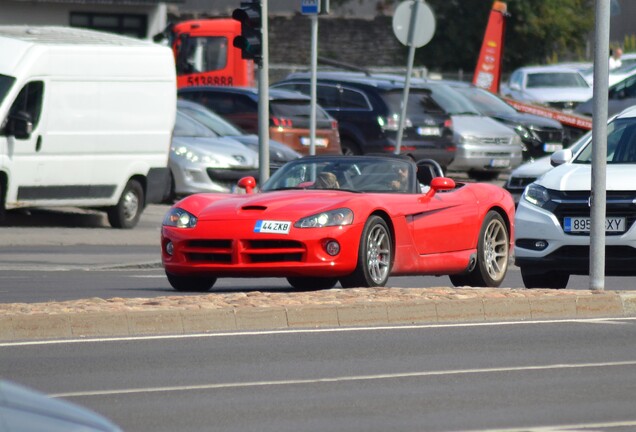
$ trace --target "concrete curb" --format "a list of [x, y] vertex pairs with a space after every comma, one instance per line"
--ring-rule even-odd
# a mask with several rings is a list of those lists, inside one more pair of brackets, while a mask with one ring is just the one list
[[531, 320], [593, 318], [615, 318], [636, 316], [636, 292], [584, 292], [580, 294], [571, 291], [541, 296], [491, 297], [480, 297], [468, 299], [447, 299], [421, 300], [406, 302], [368, 300], [364, 303], [329, 305], [319, 304], [261, 307], [250, 306], [203, 309], [173, 308], [150, 310], [137, 310], [102, 312], [98, 311], [89, 312], [85, 311], [57, 313], [7, 314], [0, 316], [0, 341], [19, 341], [93, 337], [106, 337], [202, 333], [206, 332], [314, 328], [345, 327], [369, 325], [395, 325], [470, 322], [518, 321]]

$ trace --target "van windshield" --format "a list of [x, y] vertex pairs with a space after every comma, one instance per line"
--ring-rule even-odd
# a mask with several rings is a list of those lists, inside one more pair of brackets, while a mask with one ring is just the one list
[[13, 77], [0, 74], [0, 104], [2, 104], [12, 86], [15, 82], [17, 80]]

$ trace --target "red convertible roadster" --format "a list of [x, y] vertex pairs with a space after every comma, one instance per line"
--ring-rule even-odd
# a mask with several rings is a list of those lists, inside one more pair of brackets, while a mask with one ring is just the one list
[[178, 291], [208, 291], [220, 277], [285, 277], [295, 289], [331, 288], [339, 282], [342, 287], [367, 287], [384, 286], [389, 276], [408, 275], [449, 275], [454, 286], [499, 286], [506, 275], [513, 241], [514, 202], [510, 194], [502, 188], [491, 184], [459, 183], [443, 176], [440, 167], [432, 161], [417, 162], [392, 156], [309, 156], [288, 163], [280, 169], [255, 193], [255, 178], [247, 177], [238, 182], [246, 194], [197, 194], [186, 197], [172, 206], [164, 218], [161, 238], [162, 260], [169, 283]]

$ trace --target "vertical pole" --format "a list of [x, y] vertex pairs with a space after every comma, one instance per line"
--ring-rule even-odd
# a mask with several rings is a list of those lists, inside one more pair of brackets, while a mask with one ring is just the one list
[[268, 47], [268, 0], [261, 0], [261, 16], [262, 26], [261, 30], [262, 38], [262, 58], [259, 67], [259, 76], [258, 91], [259, 95], [258, 112], [259, 154], [259, 184], [263, 184], [269, 177], [269, 104]]
[[317, 74], [318, 28], [318, 18], [317, 14], [310, 15], [311, 23], [311, 71], [310, 94], [311, 100], [310, 123], [310, 155], [315, 155], [316, 153], [315, 149], [316, 133], [316, 118], [317, 110], [316, 106], [317, 102], [317, 79], [316, 74]]
[[590, 200], [591, 206], [590, 255], [590, 290], [604, 290], [605, 256], [606, 185], [607, 122], [608, 106], [609, 44], [610, 10], [610, 0], [596, 0], [595, 11], [596, 20], [595, 25], [594, 83], [593, 94], [594, 103], [593, 110], [591, 190]]
[[412, 8], [408, 34], [408, 44], [409, 48], [407, 69], [402, 104], [402, 108], [399, 120], [399, 125], [396, 142], [395, 154], [400, 154], [404, 127], [406, 118], [410, 83], [414, 60], [415, 48], [414, 39], [415, 29], [417, 22], [418, 14], [418, 10], [421, 0], [414, 0]]

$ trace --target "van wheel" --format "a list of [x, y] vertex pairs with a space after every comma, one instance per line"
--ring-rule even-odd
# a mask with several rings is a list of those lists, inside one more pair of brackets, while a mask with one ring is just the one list
[[114, 228], [130, 229], [136, 226], [139, 220], [144, 207], [144, 192], [140, 183], [136, 180], [129, 180], [123, 192], [117, 205], [109, 208], [107, 212], [109, 223]]

